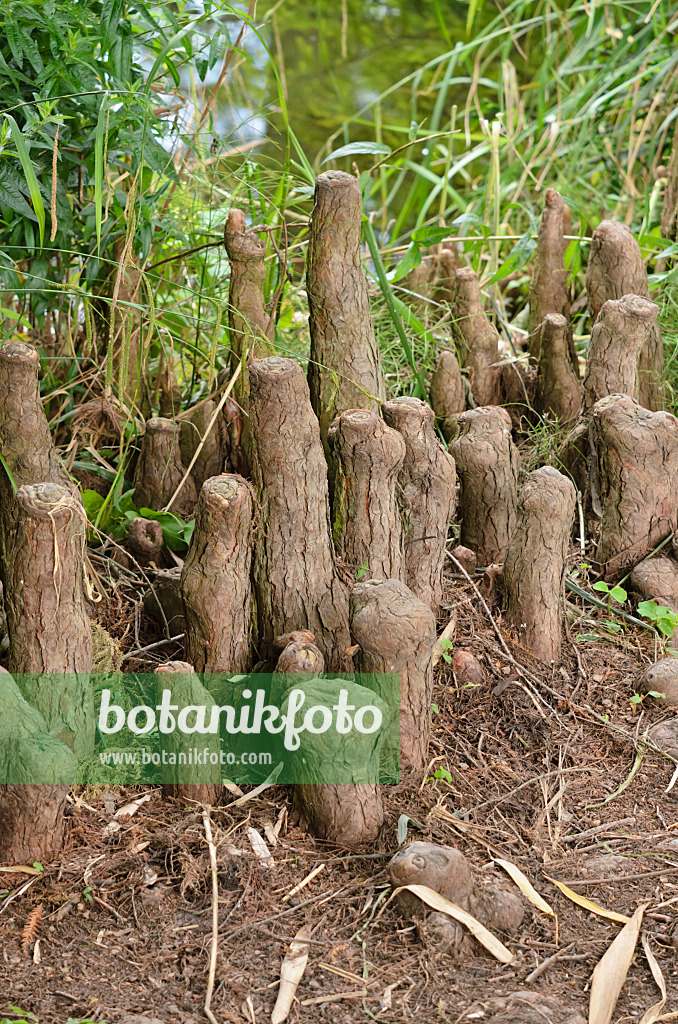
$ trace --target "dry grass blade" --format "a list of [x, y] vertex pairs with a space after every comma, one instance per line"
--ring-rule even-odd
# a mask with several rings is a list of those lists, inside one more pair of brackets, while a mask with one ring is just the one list
[[269, 869], [274, 867], [274, 861], [270, 851], [265, 841], [259, 832], [251, 826], [248, 826], [246, 830], [248, 838], [258, 862], [258, 867]]
[[506, 964], [512, 962], [513, 955], [504, 944], [473, 916], [428, 887], [416, 884], [412, 884], [399, 887], [393, 891], [392, 897], [403, 891], [412, 892], [431, 908], [446, 914], [465, 926], [478, 941], [499, 961]]
[[514, 863], [495, 857], [494, 862], [503, 868], [515, 883], [526, 898], [541, 911], [549, 916], [556, 917], [555, 911], [553, 909], [534, 888], [523, 872]]
[[612, 943], [596, 966], [592, 976], [589, 1010], [589, 1024], [610, 1024], [616, 1004], [626, 979], [627, 973], [633, 958], [647, 903], [638, 908]]
[[271, 1017], [271, 1024], [281, 1024], [288, 1016], [299, 984], [307, 965], [309, 953], [308, 940], [311, 934], [310, 926], [304, 926], [298, 931], [290, 945], [289, 950], [283, 961], [281, 968], [280, 984], [276, 1001]]
[[42, 921], [43, 907], [40, 903], [31, 912], [22, 931], [21, 946], [23, 952], [28, 953], [30, 947], [36, 936]]
[[613, 921], [624, 924], [628, 923], [630, 919], [626, 916], [616, 912], [603, 908], [572, 890], [564, 883], [549, 876], [545, 875], [547, 879], [559, 888], [562, 893], [579, 906], [593, 913]]
[[14, 866], [0, 866], [0, 872], [5, 873], [14, 873], [27, 874], [36, 876], [42, 873], [42, 869], [26, 865], [18, 865]]
[[662, 973], [658, 963], [651, 949], [648, 936], [644, 933], [641, 937], [642, 945], [652, 974], [661, 994], [661, 999], [646, 1011], [638, 1024], [653, 1024], [662, 1019], [667, 1019], [660, 1016], [663, 1009], [667, 1001], [667, 993], [666, 984]]

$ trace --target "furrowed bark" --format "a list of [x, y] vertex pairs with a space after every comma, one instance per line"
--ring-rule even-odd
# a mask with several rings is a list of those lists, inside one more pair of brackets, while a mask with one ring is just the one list
[[[311, 639], [304, 638], [292, 640], [285, 646], [277, 661], [271, 687], [271, 697], [272, 703], [282, 705], [283, 695], [290, 685], [290, 680], [286, 677], [291, 674], [309, 676], [321, 676], [325, 671], [325, 661], [322, 653]], [[282, 638], [277, 638], [278, 645]], [[296, 634], [302, 636], [301, 630]]]
[[36, 861], [47, 863], [56, 858], [63, 844], [65, 824], [64, 812], [69, 785], [76, 774], [77, 758], [62, 742], [49, 735], [42, 715], [25, 701], [11, 675], [0, 669], [0, 704], [2, 711], [0, 718], [0, 864], [31, 864]]
[[84, 588], [85, 516], [81, 505], [66, 488], [55, 483], [20, 486], [16, 498], [16, 528], [9, 560], [5, 598], [10, 642], [8, 660], [10, 671], [27, 675], [18, 680], [25, 697], [43, 716], [51, 733], [72, 748], [77, 757], [89, 756], [93, 752], [95, 727], [92, 691], [87, 674], [92, 672], [92, 641]]
[[[372, 735], [361, 735], [354, 729], [345, 736], [337, 735], [328, 749], [328, 736], [304, 732], [299, 753], [304, 759], [303, 778], [308, 781], [294, 786], [294, 803], [302, 819], [317, 837], [349, 847], [356, 847], [375, 840], [384, 821], [384, 813], [380, 786], [371, 780], [379, 777], [380, 757], [384, 733], [382, 729]], [[358, 709], [366, 705], [377, 706], [382, 713], [385, 724], [389, 719], [389, 709], [372, 690], [346, 680], [314, 680], [303, 684], [307, 706], [318, 704], [331, 707], [338, 703], [340, 689], [348, 690], [348, 704]], [[324, 781], [334, 772], [352, 778], [353, 782], [337, 784]]]
[[475, 551], [480, 565], [502, 563], [515, 521], [519, 456], [511, 437], [511, 420], [506, 410], [493, 406], [466, 411], [459, 419], [459, 434], [449, 446], [461, 484], [459, 511], [461, 516], [461, 543]]
[[[194, 801], [208, 805], [216, 805], [222, 790], [219, 760], [213, 765], [210, 756], [214, 754], [219, 758], [220, 751], [219, 734], [199, 733], [200, 749], [208, 748], [211, 763], [199, 765], [165, 763], [162, 768], [163, 794], [167, 797]], [[191, 706], [202, 706], [206, 708], [205, 721], [209, 722], [215, 704], [207, 690], [201, 683], [191, 664], [180, 661], [169, 661], [157, 667], [156, 696], [159, 704], [162, 699], [163, 690], [169, 689], [172, 695], [170, 703], [182, 709]], [[196, 734], [186, 734], [176, 728], [172, 733], [160, 734], [161, 749], [177, 758], [183, 753], [188, 763], [188, 753], [196, 746]], [[188, 725], [193, 724], [193, 716], [188, 715]]]
[[379, 674], [400, 673], [400, 748], [402, 769], [420, 770], [426, 766], [430, 733], [430, 710], [433, 678], [432, 653], [436, 635], [435, 617], [429, 608], [398, 580], [370, 580], [357, 583], [353, 589], [350, 602], [351, 632], [360, 649], [356, 655], [356, 671], [364, 674], [360, 681], [381, 695]]
[[[185, 468], [181, 459], [179, 425], [170, 420], [157, 417], [147, 421], [134, 477], [134, 500], [137, 507], [160, 511], [168, 504], [185, 473]], [[197, 493], [193, 478], [189, 475], [171, 509], [179, 516], [190, 515], [195, 508]]]
[[576, 491], [571, 481], [552, 467], [543, 467], [529, 474], [522, 488], [518, 505], [516, 526], [509, 543], [504, 565], [504, 578], [507, 621], [517, 629], [521, 644], [532, 652], [536, 658], [549, 663], [558, 663], [560, 659], [563, 613], [563, 583], [569, 538], [572, 528], [576, 503]]
[[353, 409], [342, 413], [331, 426], [328, 435], [333, 482], [333, 537], [338, 555], [354, 573], [363, 568], [370, 577], [403, 578], [404, 568], [401, 519], [396, 494], [397, 479], [405, 456], [405, 444], [399, 433], [388, 426], [373, 411]]
[[498, 368], [499, 392], [499, 399], [497, 404], [503, 406], [510, 417], [513, 430], [517, 433], [524, 433], [526, 428], [538, 422], [538, 417], [535, 411], [537, 400], [537, 368], [533, 366], [526, 367], [518, 361], [502, 360]]
[[570, 423], [578, 417], [581, 408], [582, 390], [578, 378], [573, 369], [568, 349], [568, 323], [564, 316], [558, 313], [548, 313], [543, 321], [540, 330], [540, 350], [537, 383], [537, 409], [541, 415], [550, 415], [564, 424]]
[[431, 381], [429, 394], [430, 402], [441, 430], [447, 441], [456, 433], [456, 425], [457, 417], [464, 411], [466, 403], [466, 390], [457, 358], [454, 352], [449, 349], [444, 349], [440, 354]]
[[476, 405], [483, 406], [496, 404], [498, 397], [498, 350], [499, 334], [485, 312], [477, 276], [471, 268], [464, 267], [456, 271], [456, 284], [453, 303], [454, 329], [462, 366], [470, 371], [471, 388]]
[[456, 477], [454, 460], [439, 441], [435, 432], [433, 410], [425, 403], [413, 397], [400, 397], [385, 403], [383, 413], [386, 422], [401, 434], [405, 442], [405, 458], [399, 477], [403, 525], [405, 564], [404, 581], [413, 593], [437, 614], [443, 592], [442, 575], [448, 529], [455, 510], [456, 494]]
[[538, 364], [540, 360], [540, 335], [537, 331], [548, 314], [562, 315], [566, 321], [566, 333], [567, 351], [573, 371], [578, 379], [578, 362], [573, 342], [572, 331], [569, 324], [570, 308], [570, 297], [564, 260], [567, 243], [564, 237], [567, 218], [565, 204], [561, 195], [550, 187], [544, 194], [544, 208], [541, 217], [529, 296], [529, 310], [528, 331], [532, 340], [530, 353], [533, 362]]
[[[649, 300], [650, 296], [647, 272], [638, 243], [625, 224], [613, 221], [603, 221], [594, 231], [592, 239], [586, 277], [589, 313], [593, 324], [606, 301], [633, 294]], [[662, 340], [656, 323], [649, 333], [638, 360], [639, 402], [642, 406], [651, 410], [661, 409], [663, 404], [662, 381], [664, 370], [664, 358]]]
[[228, 449], [226, 422], [222, 415], [218, 415], [215, 422], [207, 435], [205, 433], [216, 409], [216, 404], [212, 399], [198, 405], [181, 424], [181, 460], [184, 466], [188, 466], [203, 441], [202, 446], [191, 471], [191, 475], [198, 493], [206, 480], [223, 472]]
[[207, 480], [202, 488], [197, 506], [194, 532], [181, 574], [181, 584], [186, 620], [185, 652], [197, 672], [214, 673], [227, 672], [244, 673], [250, 668], [251, 617], [251, 571], [254, 494], [251, 485], [236, 475], [224, 474]]
[[360, 248], [362, 212], [362, 195], [358, 179], [344, 172], [332, 170], [323, 173], [316, 178], [314, 208], [311, 216], [306, 275], [311, 343], [308, 377], [312, 406], [318, 418], [323, 445], [327, 447], [327, 433], [335, 417], [348, 409], [361, 408], [377, 411], [385, 396], [380, 353], [375, 337], [370, 311], [366, 276], [361, 263]]
[[614, 395], [603, 399], [594, 405], [591, 423], [595, 463], [592, 469], [592, 485], [594, 509], [602, 518], [596, 558], [608, 580], [621, 575], [648, 554], [678, 526], [678, 419], [666, 412], [649, 412], [626, 395]]
[[270, 357], [250, 365], [251, 426], [253, 442], [253, 479], [260, 506], [253, 569], [253, 583], [257, 609], [257, 639], [260, 657], [271, 653], [276, 635], [305, 628], [312, 632], [330, 670], [350, 671], [350, 661], [346, 652], [349, 645], [347, 593], [336, 572], [330, 531], [327, 471], [317, 420], [310, 403], [308, 386], [300, 366], [292, 360]]
[[639, 392], [638, 370], [640, 354], [656, 327], [658, 308], [654, 303], [637, 295], [628, 294], [619, 299], [606, 301], [600, 310], [592, 330], [584, 382], [583, 413], [589, 413], [597, 401], [610, 395], [625, 394], [637, 400]]

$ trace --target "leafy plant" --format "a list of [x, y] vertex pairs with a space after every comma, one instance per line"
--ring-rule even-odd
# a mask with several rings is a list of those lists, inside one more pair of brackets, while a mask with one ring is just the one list
[[674, 631], [678, 626], [678, 615], [667, 607], [650, 600], [646, 601], [640, 602], [637, 608], [638, 614], [652, 622], [659, 631], [665, 636], [669, 638], [673, 637]]
[[619, 585], [611, 587], [604, 581], [598, 581], [593, 584], [593, 589], [600, 593], [607, 594], [607, 603], [608, 613], [610, 617], [606, 624], [608, 628], [616, 632], [621, 631], [621, 626], [612, 619], [614, 612], [612, 606], [612, 600], [621, 605], [625, 603], [628, 597], [627, 591]]
[[453, 644], [448, 637], [444, 637], [441, 641], [441, 657], [446, 663], [451, 664], [452, 662], [452, 657], [450, 652], [453, 648]]

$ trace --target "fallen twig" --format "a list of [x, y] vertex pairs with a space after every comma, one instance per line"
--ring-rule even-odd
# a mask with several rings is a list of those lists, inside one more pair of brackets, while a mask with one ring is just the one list
[[212, 917], [212, 929], [208, 980], [204, 1004], [204, 1011], [211, 1024], [218, 1024], [217, 1020], [210, 1008], [214, 987], [217, 959], [218, 937], [218, 887], [216, 849], [213, 841], [210, 818], [205, 810], [202, 810], [202, 816], [206, 840], [208, 845], [212, 885], [211, 903]]

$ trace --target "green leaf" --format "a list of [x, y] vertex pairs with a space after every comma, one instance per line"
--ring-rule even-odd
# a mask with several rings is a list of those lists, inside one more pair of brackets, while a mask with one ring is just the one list
[[435, 714], [439, 714], [440, 710], [437, 704], [433, 703], [432, 702], [431, 709], [432, 713]]
[[16, 321], [28, 329], [33, 329], [30, 321], [16, 311], [0, 306], [0, 314], [8, 318]]
[[105, 499], [102, 495], [95, 491], [90, 489], [84, 489], [82, 492], [82, 498], [85, 511], [89, 520], [92, 521], [97, 513], [103, 505]]
[[608, 584], [604, 581], [599, 581], [594, 583], [592, 589], [599, 592], [608, 593], [610, 592], [610, 588]]
[[45, 211], [36, 175], [29, 155], [24, 136], [12, 115], [4, 114], [9, 123], [12, 135], [22, 166], [31, 197], [35, 214], [38, 221], [40, 237], [40, 247], [42, 248], [44, 243], [45, 223]]
[[628, 595], [625, 589], [621, 586], [617, 585], [609, 591], [610, 595], [613, 599], [619, 603], [623, 603], [627, 600]]
[[661, 633], [668, 637], [672, 637], [674, 630], [676, 627], [676, 622], [675, 618], [660, 617], [657, 621], [657, 627]]
[[391, 153], [391, 148], [387, 145], [375, 142], [363, 142], [350, 143], [341, 147], [328, 155], [322, 162], [322, 165], [332, 160], [336, 160], [346, 156], [371, 154], [374, 155], [386, 155]]
[[515, 271], [522, 268], [529, 260], [536, 248], [537, 244], [537, 240], [528, 232], [523, 235], [516, 243], [509, 253], [506, 259], [499, 267], [495, 273], [487, 283], [489, 285], [498, 281]]
[[402, 279], [414, 269], [421, 264], [422, 258], [421, 250], [417, 244], [412, 244], [408, 249], [402, 258], [396, 266], [390, 278], [391, 282], [394, 283]]
[[637, 610], [639, 615], [653, 621], [657, 619], [658, 606], [655, 601], [644, 601], [639, 604]]

